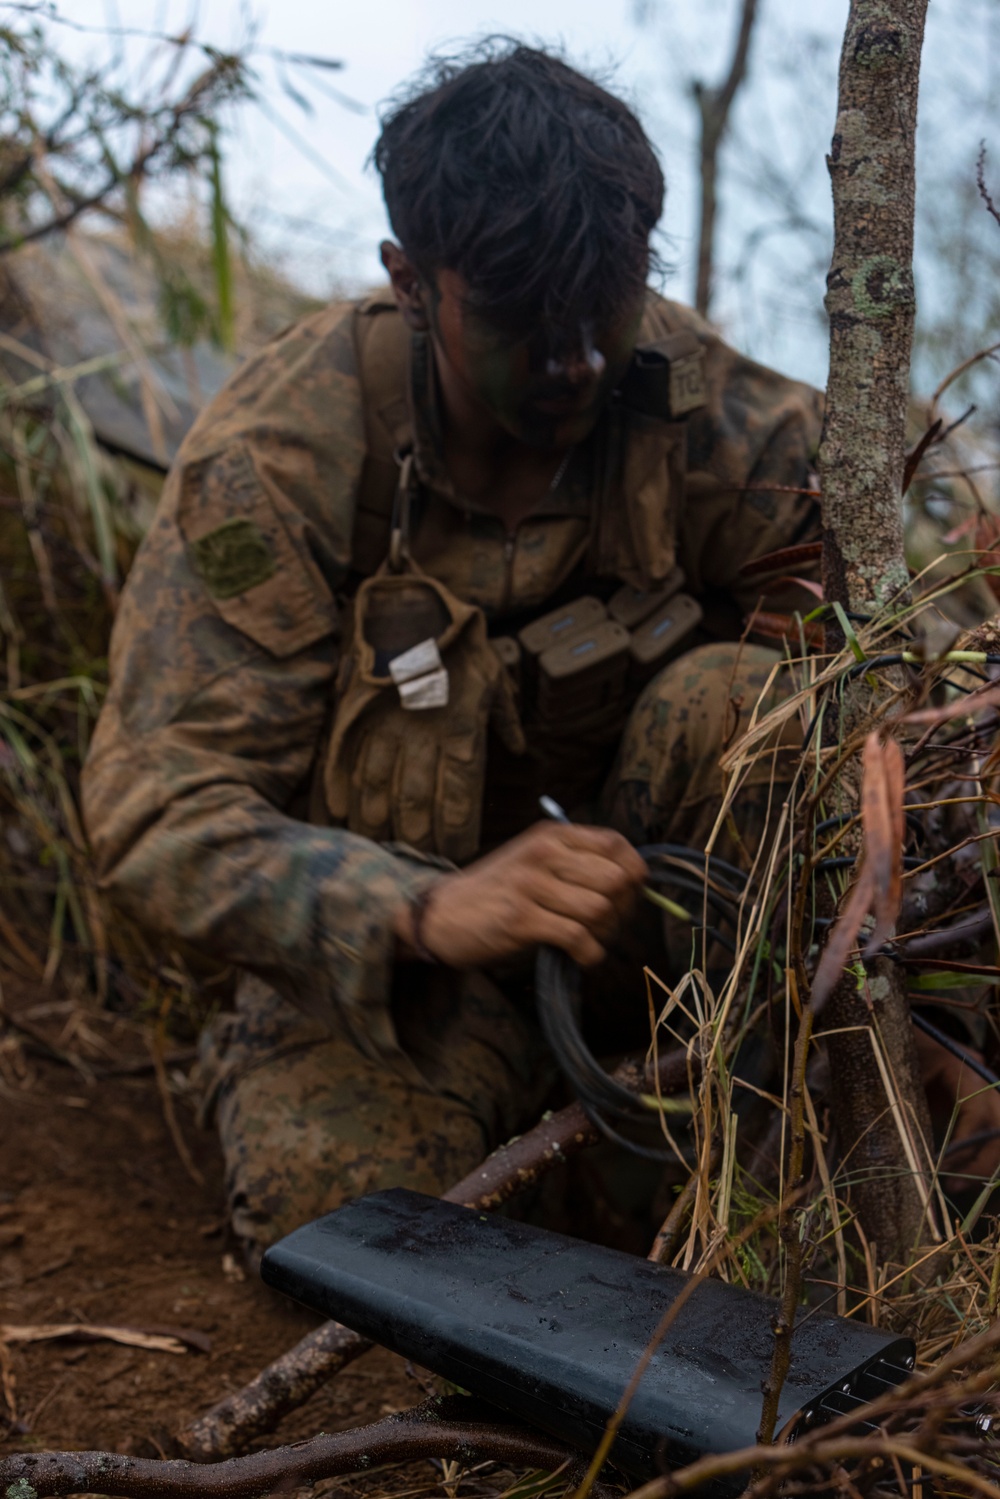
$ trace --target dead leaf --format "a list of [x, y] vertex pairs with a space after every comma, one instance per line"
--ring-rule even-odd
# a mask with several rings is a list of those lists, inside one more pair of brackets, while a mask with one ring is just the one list
[[749, 577], [795, 567], [802, 562], [819, 560], [822, 553], [822, 542], [814, 542], [778, 549], [743, 564], [739, 571], [740, 577]]
[[856, 884], [824, 947], [811, 986], [811, 1007], [817, 1013], [825, 1003], [844, 970], [866, 916], [874, 906], [875, 924], [863, 954], [871, 957], [891, 933], [898, 918], [902, 901], [903, 845], [905, 830], [904, 789], [905, 766], [901, 749], [893, 739], [882, 744], [877, 733], [869, 734], [863, 751], [862, 818], [864, 845], [861, 866]]
[[768, 638], [781, 639], [787, 638], [798, 642], [800, 627], [808, 646], [821, 646], [823, 642], [823, 627], [818, 621], [803, 623], [793, 615], [761, 610], [755, 610], [749, 621], [750, 627], [754, 633]]
[[0, 1324], [0, 1344], [31, 1343], [64, 1339], [83, 1341], [106, 1341], [147, 1350], [183, 1354], [186, 1348], [179, 1337], [154, 1334], [127, 1327], [70, 1323], [26, 1325]]
[[877, 733], [870, 733], [863, 750], [862, 817], [864, 836], [864, 860], [871, 873], [875, 926], [863, 952], [866, 957], [874, 954], [891, 933], [897, 920], [902, 900], [902, 853], [905, 824], [903, 808], [904, 770], [902, 753], [896, 741], [881, 742]]
[[824, 598], [822, 586], [819, 582], [795, 575], [785, 575], [775, 580], [770, 585], [770, 591], [776, 591], [783, 586], [788, 585], [799, 587], [811, 593], [821, 602]]
[[874, 883], [870, 870], [864, 865], [846, 907], [830, 932], [812, 981], [810, 1003], [815, 1014], [819, 1013], [842, 974], [863, 922], [870, 909], [874, 887]]
[[956, 543], [977, 529], [979, 522], [979, 515], [975, 513], [951, 529], [943, 535], [942, 540], [946, 544], [951, 545]]

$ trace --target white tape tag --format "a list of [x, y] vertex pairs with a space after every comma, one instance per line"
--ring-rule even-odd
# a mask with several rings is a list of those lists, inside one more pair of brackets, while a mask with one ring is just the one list
[[447, 670], [443, 668], [399, 684], [399, 693], [403, 708], [409, 710], [423, 710], [447, 706], [449, 699], [449, 676]]
[[442, 669], [442, 662], [436, 640], [431, 637], [410, 648], [389, 662], [389, 671], [394, 682], [399, 686], [411, 680]]

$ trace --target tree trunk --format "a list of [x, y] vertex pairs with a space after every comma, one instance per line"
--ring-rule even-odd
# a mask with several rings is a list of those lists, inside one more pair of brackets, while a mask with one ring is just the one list
[[825, 523], [823, 561], [825, 596], [856, 612], [873, 612], [908, 583], [903, 551], [901, 489], [915, 304], [912, 265], [915, 188], [914, 151], [920, 57], [927, 0], [852, 0], [840, 65], [838, 115], [828, 163], [833, 189], [835, 239], [826, 300], [830, 321], [830, 362], [825, 429], [820, 453]]
[[[825, 428], [819, 457], [823, 494], [823, 582], [825, 599], [841, 603], [849, 614], [872, 615], [908, 586], [903, 547], [901, 488], [915, 303], [912, 266], [915, 187], [914, 150], [920, 58], [927, 0], [852, 0], [841, 57], [837, 122], [828, 163], [833, 187], [835, 239], [826, 300], [830, 321], [831, 352]], [[839, 1032], [829, 1038], [833, 1109], [861, 1223], [883, 1258], [904, 1262], [926, 1229], [925, 1201], [912, 1164], [920, 1158], [919, 1131], [929, 1127], [902, 976], [897, 966], [879, 961], [869, 973], [867, 1003], [852, 972], [844, 973], [824, 1013], [824, 1029]], [[864, 721], [866, 684], [857, 678], [826, 720], [835, 741], [853, 732]], [[881, 1038], [901, 1108], [892, 1111], [867, 1027], [873, 1024]], [[852, 765], [842, 779], [840, 811], [857, 811], [859, 773]], [[904, 1146], [904, 1129], [917, 1143], [916, 1154]]]

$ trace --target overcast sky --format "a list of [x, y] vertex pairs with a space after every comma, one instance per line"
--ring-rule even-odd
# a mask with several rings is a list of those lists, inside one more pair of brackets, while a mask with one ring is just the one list
[[[421, 66], [429, 51], [497, 31], [562, 47], [571, 62], [607, 74], [637, 107], [663, 159], [669, 187], [664, 246], [672, 270], [666, 294], [688, 300], [693, 289], [695, 115], [688, 87], [694, 77], [717, 81], [731, 46], [738, 0], [362, 0], [334, 5], [320, 0], [90, 0], [55, 0], [61, 14], [80, 24], [175, 32], [192, 23], [200, 38], [230, 48], [255, 31], [262, 105], [235, 114], [227, 143], [228, 188], [237, 213], [269, 247], [285, 255], [289, 270], [323, 293], [338, 284], [350, 290], [380, 278], [376, 244], [387, 231], [376, 177], [364, 165], [377, 133], [376, 107]], [[748, 87], [741, 97], [725, 161], [727, 191], [721, 229], [719, 319], [734, 342], [801, 377], [823, 382], [826, 354], [821, 302], [829, 248], [830, 198], [823, 160], [834, 122], [836, 67], [848, 0], [762, 0]], [[973, 172], [977, 141], [993, 127], [1000, 162], [996, 75], [1000, 69], [1000, 0], [931, 0], [922, 86], [922, 155], [955, 161], [954, 172]], [[346, 64], [338, 74], [282, 69], [265, 49], [325, 55]], [[106, 41], [58, 27], [57, 33], [75, 56], [106, 57]], [[321, 92], [333, 86], [350, 98], [353, 109]], [[306, 113], [284, 88], [285, 82], [312, 106]], [[145, 44], [135, 40], [131, 57], [139, 59]]]

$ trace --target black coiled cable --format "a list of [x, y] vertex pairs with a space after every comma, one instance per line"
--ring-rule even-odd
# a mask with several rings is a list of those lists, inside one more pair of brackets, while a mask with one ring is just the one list
[[[542, 1031], [561, 1069], [576, 1094], [589, 1120], [604, 1136], [634, 1154], [655, 1161], [674, 1160], [673, 1154], [661, 1147], [646, 1145], [621, 1133], [619, 1124], [646, 1131], [659, 1128], [658, 1112], [646, 1106], [640, 1097], [614, 1080], [593, 1055], [583, 1035], [581, 1025], [581, 979], [579, 967], [561, 950], [547, 946], [540, 948], [536, 965], [536, 999]], [[740, 897], [747, 878], [739, 869], [715, 857], [677, 844], [659, 844], [638, 848], [650, 869], [649, 884], [693, 892], [735, 931]], [[732, 941], [712, 926], [705, 929], [716, 939], [732, 949]]]

